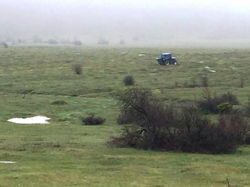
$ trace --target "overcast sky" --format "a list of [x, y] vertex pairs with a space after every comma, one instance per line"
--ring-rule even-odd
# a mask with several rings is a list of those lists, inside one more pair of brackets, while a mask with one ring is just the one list
[[111, 40], [122, 38], [126, 39], [136, 36], [149, 40], [156, 40], [165, 37], [172, 39], [203, 39], [214, 40], [231, 39], [235, 40], [240, 39], [250, 39], [250, 0], [0, 0], [0, 38], [11, 37], [19, 38], [22, 37], [31, 38], [35, 35], [45, 38], [90, 38], [105, 37]]

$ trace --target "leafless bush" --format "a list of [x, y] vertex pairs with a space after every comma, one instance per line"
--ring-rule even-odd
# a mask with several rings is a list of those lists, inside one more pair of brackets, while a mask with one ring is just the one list
[[8, 48], [8, 44], [5, 42], [4, 42], [1, 44], [5, 47], [3, 48]]
[[104, 39], [105, 38], [101, 38], [98, 40], [98, 44], [106, 45], [109, 44], [108, 40]]
[[205, 87], [204, 96], [205, 100], [201, 100], [197, 102], [199, 107], [204, 111], [214, 113], [219, 113], [218, 105], [222, 103], [227, 103], [227, 102], [232, 105], [238, 105], [239, 103], [239, 102], [236, 96], [233, 94], [229, 92], [225, 94], [220, 95], [222, 96], [216, 96], [218, 95], [211, 96], [211, 94], [207, 87], [206, 89]]
[[106, 120], [106, 119], [99, 117], [94, 117], [96, 116], [92, 113], [90, 114], [89, 115], [89, 116], [85, 118], [82, 118], [82, 120], [83, 124], [88, 125], [99, 125], [103, 124]]
[[236, 96], [230, 92], [225, 93], [227, 94], [223, 94], [222, 93], [221, 98], [223, 101], [224, 102], [228, 102], [233, 105], [238, 105], [239, 103], [238, 98], [237, 100], [237, 96]]
[[192, 78], [194, 79], [192, 79], [190, 84], [186, 82], [184, 83], [184, 87], [187, 88], [194, 88], [199, 87], [201, 86], [197, 83], [196, 79]]
[[249, 124], [245, 121], [244, 116], [244, 114], [240, 111], [234, 111], [228, 114], [220, 115], [218, 124], [218, 128], [222, 129], [222, 131], [228, 134], [228, 136], [230, 135], [232, 139], [233, 139], [237, 142], [234, 143], [240, 142], [243, 144], [247, 143], [249, 136], [250, 128]]
[[51, 39], [47, 41], [49, 42], [47, 43], [52, 44], [58, 44], [58, 41], [54, 39]]
[[123, 81], [126, 87], [127, 86], [134, 85], [134, 81], [135, 83], [133, 76], [129, 75], [129, 76], [124, 77]]
[[67, 104], [67, 102], [63, 100], [58, 100], [51, 103], [53, 105], [63, 105]]
[[209, 79], [208, 79], [207, 75], [205, 75], [201, 77], [201, 85], [204, 87], [208, 87], [209, 83]]
[[73, 64], [72, 68], [77, 75], [81, 75], [82, 73], [82, 66], [78, 64], [74, 65]]
[[125, 41], [124, 40], [120, 40], [119, 44], [122, 45], [126, 44], [125, 43]]
[[74, 45], [82, 45], [82, 42], [79, 40], [75, 40], [74, 43]]
[[244, 86], [244, 78], [241, 78], [240, 81], [240, 88], [243, 88]]

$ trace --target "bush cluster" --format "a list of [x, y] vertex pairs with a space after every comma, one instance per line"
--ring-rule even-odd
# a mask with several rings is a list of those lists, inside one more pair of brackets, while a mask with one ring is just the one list
[[183, 106], [178, 109], [172, 106], [168, 106], [153, 97], [151, 93], [148, 89], [132, 88], [119, 95], [118, 97], [121, 107], [122, 114], [128, 114], [132, 120], [133, 124], [124, 128], [124, 133], [121, 137], [112, 139], [109, 143], [114, 146], [123, 147], [131, 147], [141, 149], [163, 150], [172, 151], [195, 152], [215, 154], [226, 153], [233, 153], [243, 141], [249, 129], [246, 121], [240, 113], [221, 115], [217, 123], [213, 123], [208, 119], [202, 116], [199, 109], [193, 106]]
[[90, 114], [89, 115], [89, 116], [85, 118], [82, 118], [82, 123], [86, 125], [99, 125], [103, 124], [106, 120], [106, 119], [99, 117], [94, 117], [96, 116], [92, 113]]
[[238, 100], [236, 96], [229, 92], [220, 96], [213, 96], [213, 97], [208, 94], [208, 97], [204, 100], [198, 101], [198, 104], [201, 110], [202, 109], [204, 111], [214, 113], [219, 113], [219, 110], [218, 105], [222, 104], [223, 103], [227, 103], [231, 105], [237, 105], [239, 104]]

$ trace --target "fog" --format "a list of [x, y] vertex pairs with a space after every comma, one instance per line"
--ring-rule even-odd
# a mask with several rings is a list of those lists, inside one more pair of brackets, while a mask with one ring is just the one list
[[[151, 44], [155, 43], [159, 44], [172, 43], [170, 44], [212, 43], [216, 45], [223, 44], [248, 44], [250, 40], [250, 1], [244, 0], [178, 0], [115, 0], [12, 0], [0, 0], [0, 9], [1, 13], [0, 22], [0, 40], [5, 40], [9, 38], [15, 39], [32, 40], [36, 37], [45, 40], [51, 39], [62, 40], [73, 40], [77, 39], [87, 44], [96, 44], [98, 39], [102, 37], [110, 41], [110, 44], [118, 44], [122, 38], [126, 43]], [[139, 41], [134, 41], [136, 37]]]

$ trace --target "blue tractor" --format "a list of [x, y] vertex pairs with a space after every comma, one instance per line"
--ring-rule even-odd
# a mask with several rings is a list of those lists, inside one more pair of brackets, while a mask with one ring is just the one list
[[172, 57], [171, 53], [163, 53], [162, 52], [161, 57], [157, 57], [156, 59], [160, 65], [165, 65], [172, 64], [176, 65], [177, 63], [177, 61], [175, 57]]

